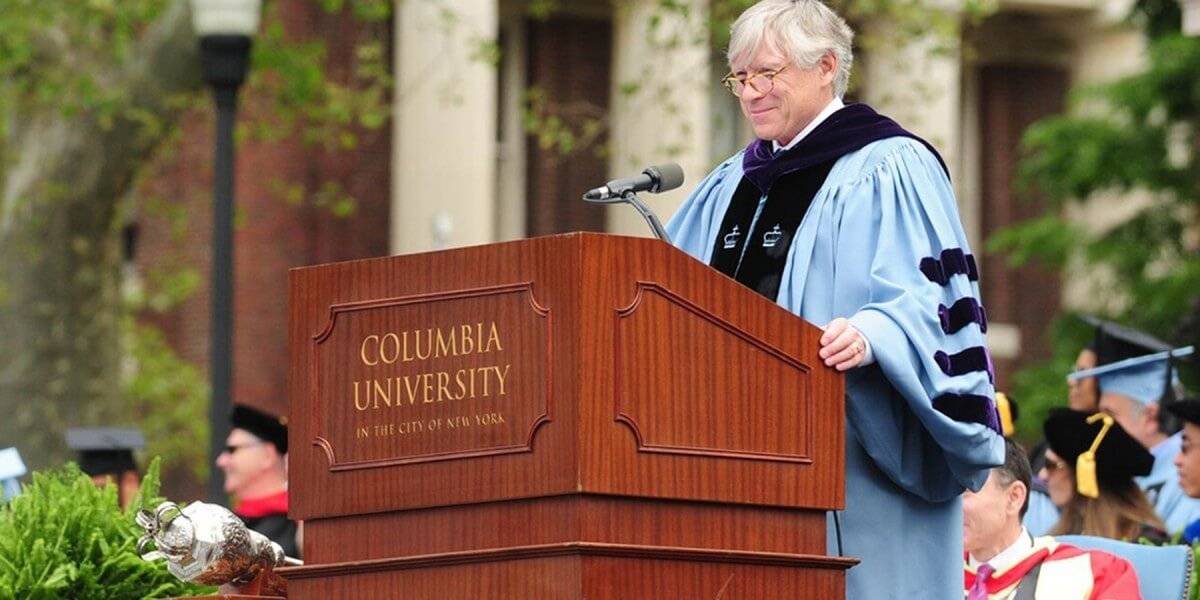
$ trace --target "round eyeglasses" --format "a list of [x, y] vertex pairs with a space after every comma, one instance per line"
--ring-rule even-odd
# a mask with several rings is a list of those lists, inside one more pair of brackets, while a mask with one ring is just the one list
[[785, 70], [787, 65], [778, 69], [761, 71], [748, 76], [731, 73], [721, 80], [722, 85], [734, 95], [740, 97], [748, 85], [760, 94], [768, 94], [773, 90], [774, 78]]

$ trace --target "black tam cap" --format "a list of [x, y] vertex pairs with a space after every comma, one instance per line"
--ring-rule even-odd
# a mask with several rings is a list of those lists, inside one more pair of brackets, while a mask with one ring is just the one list
[[1169, 411], [1184, 421], [1200, 425], [1200, 398], [1190, 398], [1173, 403], [1167, 407]]
[[[1076, 477], [1080, 477], [1080, 456], [1088, 452], [1099, 437], [1099, 442], [1094, 451], [1095, 478], [1101, 489], [1115, 489], [1128, 483], [1136, 476], [1149, 475], [1153, 466], [1154, 456], [1139, 442], [1133, 438], [1110, 417], [1102, 413], [1091, 413], [1066, 409], [1053, 410], [1044, 425], [1044, 432], [1049, 446], [1059, 457], [1076, 470]], [[1081, 490], [1086, 487], [1084, 481], [1076, 482]], [[1107, 431], [1101, 434], [1107, 424]]]
[[1116, 323], [1084, 315], [1083, 320], [1095, 328], [1095, 334], [1089, 346], [1097, 355], [1097, 366], [1105, 365], [1131, 358], [1172, 350], [1173, 346], [1147, 333]]
[[69, 428], [66, 433], [66, 443], [69, 448], [78, 452], [79, 468], [90, 476], [109, 475], [118, 475], [126, 471], [138, 471], [132, 451], [144, 447], [146, 441], [141, 431], [135, 428]]
[[280, 454], [287, 454], [287, 421], [286, 417], [275, 416], [250, 406], [238, 404], [234, 406], [231, 416], [231, 423], [233, 427], [242, 429], [275, 446]]

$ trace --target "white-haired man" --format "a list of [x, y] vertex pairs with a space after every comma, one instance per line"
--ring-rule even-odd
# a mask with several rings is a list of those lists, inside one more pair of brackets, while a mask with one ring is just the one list
[[846, 509], [840, 516], [844, 554], [862, 559], [847, 575], [848, 598], [961, 598], [961, 493], [982, 486], [990, 468], [1003, 462], [1004, 449], [993, 398], [991, 361], [984, 343], [985, 315], [979, 300], [976, 265], [963, 232], [945, 165], [930, 145], [863, 104], [843, 105], [852, 59], [852, 32], [843, 20], [817, 0], [763, 0], [743, 13], [734, 24], [728, 56], [732, 73], [722, 82], [736, 95], [757, 139], [711, 172], [668, 223], [669, 234], [681, 249], [826, 330], [820, 341], [825, 365], [847, 372], [846, 423]]

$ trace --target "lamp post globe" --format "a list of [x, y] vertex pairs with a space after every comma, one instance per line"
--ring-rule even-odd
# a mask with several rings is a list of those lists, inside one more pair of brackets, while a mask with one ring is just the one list
[[[258, 29], [261, 12], [261, 0], [192, 0], [192, 21], [199, 40], [204, 78], [213, 91], [217, 113], [215, 137], [213, 231], [212, 240], [210, 338], [209, 369], [211, 393], [210, 410], [210, 468], [223, 448], [228, 431], [233, 366], [233, 272], [234, 130], [238, 91], [248, 71], [252, 37]], [[226, 499], [222, 481], [215, 474], [209, 478], [208, 495], [210, 501], [223, 503]]]
[[261, 14], [262, 0], [192, 0], [193, 27], [198, 36], [203, 37], [213, 35], [238, 35], [251, 38], [257, 32]]

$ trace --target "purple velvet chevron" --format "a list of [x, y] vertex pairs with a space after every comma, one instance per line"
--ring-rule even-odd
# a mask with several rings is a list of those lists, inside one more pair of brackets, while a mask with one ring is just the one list
[[958, 353], [951, 355], [939, 350], [933, 357], [944, 374], [948, 376], [956, 376], [978, 371], [986, 371], [990, 381], [994, 383], [994, 369], [990, 356], [985, 347], [975, 346], [964, 350]]
[[1002, 434], [998, 413], [992, 398], [980, 395], [947, 393], [934, 398], [932, 404], [935, 409], [957, 422], [978, 423], [983, 424], [998, 433]]
[[938, 313], [942, 329], [947, 334], [953, 334], [973, 322], [978, 324], [982, 332], [987, 332], [987, 323], [986, 312], [983, 306], [973, 297], [964, 297], [955, 302], [949, 309], [944, 305], [939, 304]]
[[964, 253], [960, 248], [949, 248], [941, 252], [940, 259], [932, 257], [924, 257], [920, 262], [919, 267], [923, 274], [931, 281], [943, 286], [947, 284], [952, 276], [959, 274], [967, 275], [970, 280], [978, 281], [978, 268], [973, 255]]

